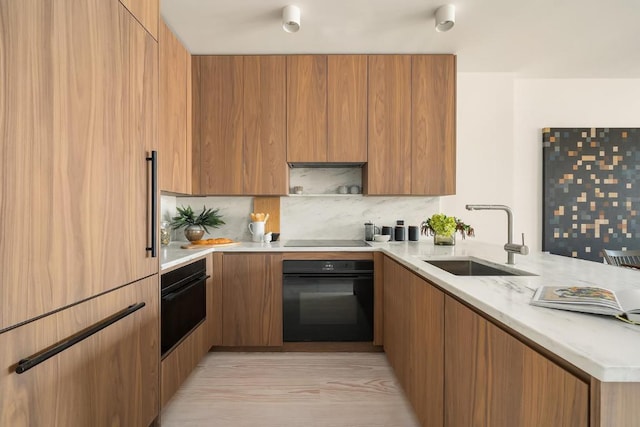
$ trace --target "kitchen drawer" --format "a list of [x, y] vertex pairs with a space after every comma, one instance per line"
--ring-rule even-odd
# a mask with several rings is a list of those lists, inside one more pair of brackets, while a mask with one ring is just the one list
[[[157, 417], [159, 401], [159, 332], [158, 319], [159, 291], [158, 276], [154, 275], [48, 316], [0, 334], [0, 396], [0, 425], [5, 426], [148, 426]], [[106, 318], [114, 322], [20, 374], [15, 372], [19, 361], [49, 350], [72, 337], [78, 337], [92, 328], [102, 326]], [[122, 318], [115, 320], [113, 314], [122, 314]], [[143, 306], [135, 311], [136, 304]]]

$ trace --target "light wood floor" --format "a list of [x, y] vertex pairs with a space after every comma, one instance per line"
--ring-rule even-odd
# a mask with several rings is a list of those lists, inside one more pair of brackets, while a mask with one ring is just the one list
[[161, 427], [217, 426], [240, 427], [248, 426], [273, 427], [414, 427], [419, 425], [383, 353], [238, 353], [214, 352], [207, 355], [169, 403], [161, 415]]

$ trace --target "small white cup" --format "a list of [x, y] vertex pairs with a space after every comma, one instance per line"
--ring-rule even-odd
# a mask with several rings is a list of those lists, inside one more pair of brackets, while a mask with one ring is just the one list
[[265, 221], [255, 221], [257, 222], [253, 222], [249, 223], [248, 228], [252, 235], [252, 241], [257, 242], [262, 242], [264, 238], [265, 225]]
[[270, 232], [264, 234], [264, 238], [263, 238], [265, 243], [270, 243], [272, 240], [272, 233]]
[[348, 194], [348, 187], [346, 185], [342, 185], [337, 188], [338, 195], [339, 194]]

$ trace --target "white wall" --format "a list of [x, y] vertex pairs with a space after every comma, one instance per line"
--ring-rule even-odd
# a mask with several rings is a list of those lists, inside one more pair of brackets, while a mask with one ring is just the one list
[[[512, 180], [514, 175], [513, 112], [513, 78], [512, 74], [484, 73], [459, 73], [457, 89], [457, 176], [456, 196], [441, 197], [441, 209], [443, 213], [461, 218], [465, 222], [473, 226], [476, 233], [475, 239], [490, 242], [505, 243], [507, 238], [507, 224], [505, 212], [483, 211], [465, 211], [465, 204], [501, 204], [513, 207], [515, 200]], [[518, 220], [518, 211], [513, 214]]]
[[552, 79], [520, 79], [515, 82], [514, 124], [516, 149], [516, 163], [519, 173], [532, 178], [522, 182], [522, 191], [517, 192], [516, 207], [521, 213], [526, 234], [537, 236], [537, 248], [541, 248], [542, 236], [542, 176], [541, 129], [545, 127], [640, 127], [640, 79], [578, 79], [574, 80]]
[[640, 127], [640, 79], [519, 79], [509, 74], [490, 74], [460, 73], [458, 77], [457, 121], [458, 141], [457, 195], [442, 198], [442, 210], [461, 217], [475, 227], [478, 240], [500, 243], [506, 242], [506, 220], [503, 214], [496, 212], [464, 212], [464, 203], [496, 203], [509, 205], [514, 211], [514, 237], [517, 242], [522, 231], [526, 234], [527, 244], [533, 250], [540, 250], [542, 239], [542, 163], [541, 130], [545, 127]]

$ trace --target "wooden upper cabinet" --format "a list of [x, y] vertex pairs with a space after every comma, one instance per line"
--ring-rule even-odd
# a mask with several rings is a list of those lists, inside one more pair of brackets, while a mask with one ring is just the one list
[[159, 30], [159, 140], [159, 188], [164, 191], [187, 194], [191, 193], [191, 141], [188, 132], [191, 119], [190, 115], [191, 107], [188, 102], [191, 98], [190, 92], [191, 70], [191, 56], [162, 19]]
[[589, 426], [589, 385], [568, 371], [559, 366], [451, 297], [445, 297], [445, 306], [445, 426], [460, 426], [467, 425], [499, 427], [520, 426]]
[[285, 56], [245, 56], [244, 61], [244, 96], [243, 100], [244, 138], [244, 194], [259, 195], [270, 195], [287, 194], [289, 174], [286, 156], [286, 62]]
[[411, 193], [425, 195], [446, 195], [455, 194], [456, 170], [456, 57], [452, 55], [414, 55], [412, 59], [412, 120]]
[[281, 346], [283, 342], [282, 331], [282, 254], [223, 254], [222, 275], [223, 346]]
[[208, 194], [243, 195], [243, 189], [243, 92], [243, 57], [239, 56], [196, 56], [194, 82], [194, 112], [197, 116], [197, 129], [194, 129], [194, 145], [198, 148], [194, 151], [193, 168], [193, 180], [198, 180], [197, 193], [204, 195]]
[[159, 0], [119, 0], [137, 20], [137, 21], [141, 23], [144, 27], [155, 40], [158, 40], [159, 22]]
[[364, 191], [370, 195], [382, 194], [389, 195], [402, 195], [411, 193], [411, 55], [373, 55], [368, 58], [369, 79], [368, 90], [368, 162], [365, 170]]
[[327, 93], [328, 123], [327, 156], [327, 162], [365, 163], [367, 159], [367, 55], [328, 55]]
[[327, 162], [327, 55], [300, 55], [287, 57], [287, 161], [291, 163], [300, 162]]

